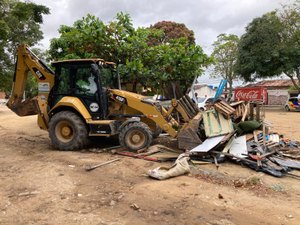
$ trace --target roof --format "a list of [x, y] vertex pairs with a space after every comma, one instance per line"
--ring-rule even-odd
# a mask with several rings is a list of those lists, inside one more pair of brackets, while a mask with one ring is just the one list
[[202, 84], [198, 84], [200, 83], [194, 85], [194, 90], [196, 90], [200, 89], [204, 87], [209, 87], [207, 88], [213, 89], [212, 85]]
[[280, 88], [284, 87], [288, 87], [293, 86], [293, 84], [291, 80], [289, 79], [282, 79], [280, 80], [265, 80], [255, 83], [246, 85], [245, 87], [274, 87], [272, 88], [279, 87], [277, 88], [282, 87]]
[[195, 84], [194, 87], [194, 89], [200, 89], [200, 88], [208, 86], [209, 85], [203, 84]]
[[72, 59], [68, 60], [56, 61], [51, 63], [52, 65], [61, 64], [69, 64], [81, 62], [89, 62], [94, 63], [101, 62], [107, 64], [113, 65], [116, 63], [110, 62], [106, 62], [105, 60], [98, 58], [91, 58], [89, 59]]

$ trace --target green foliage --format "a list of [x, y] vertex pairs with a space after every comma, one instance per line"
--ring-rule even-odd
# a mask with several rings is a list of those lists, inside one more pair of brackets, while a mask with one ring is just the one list
[[288, 91], [294, 91], [299, 90], [294, 86], [290, 86], [292, 87], [289, 87]]
[[39, 5], [29, 2], [21, 2], [17, 0], [0, 0], [0, 90], [5, 91], [9, 91], [11, 87], [14, 64], [15, 59], [16, 47], [21, 43], [26, 43], [29, 45], [33, 45], [43, 38], [42, 32], [40, 29], [40, 25], [43, 21], [43, 14], [49, 14], [49, 9], [43, 5]]
[[246, 33], [241, 38], [239, 45], [238, 56], [238, 60], [236, 68], [236, 72], [240, 74], [247, 81], [253, 80], [258, 77], [263, 78], [271, 77], [279, 75], [283, 73], [287, 75], [293, 82], [295, 87], [300, 91], [300, 11], [300, 1], [297, 0], [293, 5], [286, 5], [280, 10], [268, 13], [259, 18], [254, 19], [246, 28]]
[[217, 39], [213, 44], [214, 49], [212, 55], [214, 62], [214, 76], [220, 76], [228, 81], [230, 92], [232, 91], [232, 86], [233, 80], [237, 78], [239, 76], [235, 73], [234, 68], [236, 64], [236, 63], [238, 48], [239, 39], [238, 36], [231, 34], [220, 34]]
[[280, 49], [281, 39], [280, 34], [283, 28], [281, 23], [275, 12], [274, 12], [263, 15], [261, 18], [254, 19], [246, 28], [246, 33], [242, 36], [239, 45], [238, 59], [237, 68], [237, 72], [241, 74], [243, 78], [247, 81], [249, 81], [258, 77], [269, 77], [275, 75], [279, 75], [281, 72], [280, 68], [278, 67], [280, 58]]
[[[65, 59], [70, 57], [75, 58], [82, 58], [97, 57], [120, 64], [120, 72], [123, 83], [130, 83], [129, 91], [141, 92], [143, 87], [156, 92], [165, 87], [170, 81], [181, 80], [184, 92], [191, 84], [195, 76], [199, 76], [202, 72], [201, 68], [209, 62], [208, 58], [203, 52], [201, 47], [192, 43], [190, 38], [178, 36], [173, 38], [171, 36], [163, 42], [153, 44], [153, 38], [159, 40], [162, 36], [166, 36], [165, 31], [152, 28], [134, 28], [129, 14], [118, 13], [115, 19], [105, 24], [93, 15], [89, 15], [77, 21], [71, 26], [62, 25], [59, 30], [60, 37], [51, 40], [50, 51], [51, 58], [55, 60]], [[186, 28], [186, 32], [189, 31], [189, 37], [194, 33]]]
[[[189, 46], [188, 40], [184, 38], [179, 39], [175, 39], [166, 44], [163, 44], [152, 47], [153, 61], [153, 68], [152, 66], [154, 84], [159, 84], [158, 88], [159, 86], [163, 91], [169, 84], [169, 82], [174, 82], [178, 81], [181, 86], [181, 90], [184, 94], [189, 86], [190, 87], [195, 77], [199, 75], [203, 72], [201, 65], [206, 65], [209, 61], [207, 56], [203, 52], [202, 48], [194, 44]], [[168, 93], [169, 97], [172, 94]]]

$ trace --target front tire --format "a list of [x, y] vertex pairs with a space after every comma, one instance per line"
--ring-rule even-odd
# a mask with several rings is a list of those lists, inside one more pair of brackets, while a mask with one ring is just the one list
[[152, 135], [153, 139], [154, 139], [158, 137], [160, 137], [158, 136], [162, 133], [162, 129], [157, 125], [156, 124], [156, 128], [154, 132], [151, 132], [154, 134]]
[[119, 141], [121, 145], [129, 149], [134, 151], [148, 147], [152, 142], [153, 136], [152, 138], [152, 133], [150, 129], [145, 123], [141, 122], [134, 122], [127, 124], [120, 132], [119, 137]]
[[68, 111], [61, 111], [54, 115], [51, 119], [49, 123], [49, 136], [54, 148], [61, 150], [75, 150], [80, 149], [87, 145], [88, 141], [88, 133], [86, 125], [80, 117], [76, 114], [72, 112]]

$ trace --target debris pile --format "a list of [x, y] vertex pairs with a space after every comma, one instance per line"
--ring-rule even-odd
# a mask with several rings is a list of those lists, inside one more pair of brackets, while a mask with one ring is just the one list
[[[262, 102], [239, 101], [231, 103], [219, 99], [207, 106], [207, 110], [197, 113], [196, 116], [189, 120], [189, 128], [198, 130], [197, 134], [186, 129], [177, 136], [179, 145], [179, 149], [169, 148], [163, 145], [154, 145], [136, 152], [132, 152], [120, 146], [116, 146], [112, 153], [120, 155], [157, 162], [172, 161], [176, 161], [170, 168], [160, 167], [149, 171], [148, 175], [157, 179], [165, 179], [190, 172], [187, 168], [187, 159], [191, 160], [193, 164], [203, 165], [209, 163], [214, 163], [218, 169], [220, 163], [228, 160], [250, 168], [254, 170], [266, 173], [276, 177], [282, 177], [287, 175], [300, 178], [300, 176], [290, 173], [294, 169], [300, 169], [300, 152], [300, 144], [298, 141], [290, 140], [277, 133], [271, 132], [269, 126], [264, 119], [264, 112]], [[180, 149], [185, 149], [184, 158]], [[179, 144], [184, 142], [184, 146]]]
[[[294, 169], [300, 169], [300, 161], [296, 161], [300, 158], [300, 145], [298, 141], [290, 140], [277, 133], [272, 133], [264, 119], [264, 114], [261, 103], [253, 102], [238, 101], [230, 104], [223, 100], [219, 100], [209, 106], [207, 110], [201, 113], [202, 120], [199, 125], [199, 137], [202, 143], [196, 146], [191, 145], [185, 147], [186, 152], [189, 156], [193, 163], [200, 164], [208, 162], [213, 163], [218, 167], [221, 162], [228, 160], [250, 168], [256, 171], [261, 171], [276, 177], [281, 177], [286, 175], [298, 177], [290, 172]], [[161, 171], [158, 167], [157, 169], [149, 171], [149, 176], [155, 177], [154, 172]], [[175, 163], [171, 169], [179, 163]]]
[[[293, 169], [300, 169], [300, 162], [295, 160], [300, 158], [300, 147], [299, 142], [290, 140], [277, 133], [272, 133], [268, 131], [269, 129], [263, 119], [263, 114], [258, 108], [260, 104], [241, 101], [230, 104], [221, 101], [215, 103], [211, 109], [203, 113], [203, 121], [206, 138], [203, 143], [190, 150], [190, 157], [194, 160], [210, 160], [218, 165], [218, 163], [228, 159], [232, 161], [248, 167], [257, 171], [261, 171], [277, 177], [281, 177], [286, 175], [297, 176], [290, 173]], [[256, 115], [253, 113], [256, 106]]]

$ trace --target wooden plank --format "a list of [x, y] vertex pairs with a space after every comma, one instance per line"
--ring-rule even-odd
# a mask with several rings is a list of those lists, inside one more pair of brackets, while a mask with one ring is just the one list
[[245, 119], [248, 113], [248, 109], [249, 103], [248, 103], [245, 108], [245, 111], [244, 112], [241, 120], [242, 122], [246, 120]]
[[254, 116], [254, 104], [252, 103], [250, 103], [250, 120], [253, 120]]
[[242, 118], [245, 108], [245, 104], [243, 104], [245, 103], [241, 104], [241, 108], [240, 115]]
[[257, 133], [257, 131], [255, 129], [253, 132], [254, 141], [257, 142], [258, 142]]
[[235, 113], [235, 109], [233, 108], [225, 102], [221, 101], [222, 102], [218, 102], [214, 104], [215, 109], [219, 112], [225, 116], [225, 118], [229, 119], [231, 115]]
[[254, 138], [254, 135], [252, 134], [246, 134], [246, 141], [248, 141]]
[[187, 96], [184, 96], [180, 99], [184, 99], [183, 100], [185, 103], [189, 111], [191, 111], [192, 114], [196, 115], [197, 113], [190, 103], [186, 97]]
[[235, 113], [235, 109], [231, 108], [229, 108], [221, 104], [217, 105], [220, 107], [229, 114], [231, 115]]
[[243, 111], [244, 105], [245, 104], [241, 104], [239, 108], [239, 117], [242, 117], [243, 113], [244, 109]]
[[231, 118], [230, 117], [230, 114], [222, 109], [222, 108], [215, 107], [216, 111], [217, 111], [221, 114], [227, 119]]
[[224, 107], [230, 111], [234, 111], [233, 112], [236, 110], [227, 103], [223, 101], [221, 101], [220, 104]]
[[196, 113], [200, 112], [200, 109], [199, 109], [197, 104], [193, 102], [189, 96], [190, 95], [185, 95], [185, 96], [188, 101], [189, 103], [190, 101], [191, 106], [192, 106]]
[[240, 117], [241, 105], [239, 105], [236, 110], [236, 116], [239, 117]]
[[246, 101], [240, 101], [236, 102], [230, 103], [230, 106], [234, 107], [241, 104], [245, 102]]
[[232, 112], [226, 108], [222, 106], [222, 105], [217, 103], [217, 104], [214, 105], [215, 107], [229, 114], [232, 114]]
[[188, 108], [185, 104], [183, 100], [181, 98], [178, 102], [178, 104], [176, 108], [176, 109], [182, 116], [185, 122], [187, 122], [191, 119], [193, 118], [193, 114]]
[[257, 102], [256, 107], [256, 120], [259, 121], [260, 121], [260, 106]]

